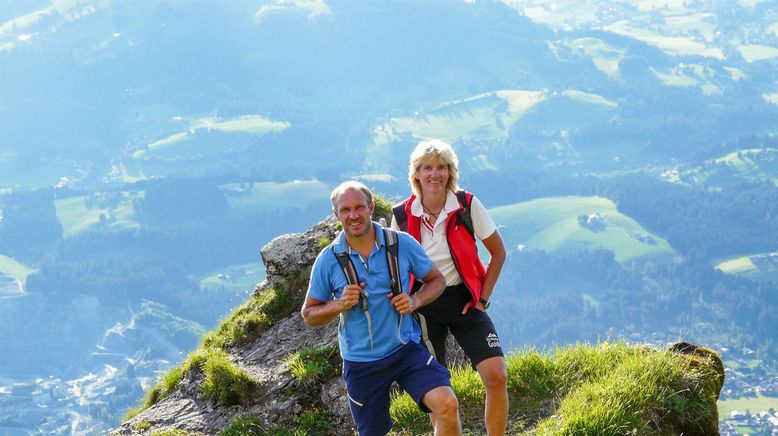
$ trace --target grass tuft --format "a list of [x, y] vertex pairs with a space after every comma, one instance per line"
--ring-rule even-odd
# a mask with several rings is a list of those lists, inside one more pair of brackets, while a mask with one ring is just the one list
[[315, 407], [303, 411], [294, 421], [287, 425], [274, 424], [268, 428], [262, 425], [259, 419], [255, 417], [245, 416], [240, 416], [234, 419], [226, 429], [220, 433], [220, 436], [263, 436], [267, 435], [280, 436], [323, 436], [333, 434], [334, 430], [329, 414], [323, 410]]
[[[534, 350], [524, 350], [507, 355], [508, 387], [511, 411], [511, 434], [564, 435], [687, 434], [711, 434], [717, 427], [716, 401], [718, 372], [715, 363], [705, 364], [698, 359], [667, 351], [663, 352], [619, 343], [595, 345], [583, 344], [557, 349], [550, 353], [540, 353]], [[484, 388], [477, 373], [468, 367], [452, 369], [451, 383], [460, 403], [460, 414], [464, 426], [478, 433], [483, 431]], [[428, 433], [432, 430], [428, 419], [406, 393], [395, 393], [392, 397], [390, 412], [398, 432], [411, 434]]]
[[206, 335], [203, 339], [203, 347], [221, 349], [225, 350], [230, 347], [242, 345], [255, 341], [262, 333], [270, 328], [279, 320], [287, 316], [302, 306], [304, 295], [304, 286], [310, 274], [310, 269], [306, 268], [282, 286], [267, 288], [262, 292], [253, 296], [246, 302], [234, 310], [227, 319], [223, 320], [216, 330]]
[[191, 353], [185, 362], [173, 368], [153, 387], [148, 391], [142, 405], [127, 412], [125, 420], [131, 419], [139, 413], [157, 403], [174, 391], [184, 376], [191, 370], [205, 371], [206, 377], [202, 387], [206, 397], [227, 404], [243, 404], [250, 400], [250, 392], [255, 386], [253, 380], [244, 372], [234, 367], [227, 357], [224, 351], [230, 347], [251, 343], [279, 320], [287, 316], [301, 307], [305, 295], [304, 286], [310, 274], [310, 268], [306, 268], [281, 286], [266, 289], [262, 292], [254, 295], [245, 303], [234, 310], [228, 318], [221, 322], [218, 328], [204, 337], [199, 349]]
[[386, 219], [387, 225], [391, 224], [392, 210], [393, 206], [391, 202], [387, 200], [380, 194], [374, 193], [373, 198], [375, 206], [373, 217], [375, 221], [382, 217]]
[[319, 349], [305, 348], [289, 355], [286, 360], [287, 367], [294, 376], [303, 383], [310, 383], [335, 376], [340, 372], [338, 351], [336, 347], [328, 347]]
[[249, 416], [239, 416], [234, 418], [227, 428], [222, 431], [219, 435], [222, 436], [251, 436], [265, 434], [265, 430], [258, 418]]
[[257, 384], [246, 372], [234, 366], [228, 359], [225, 353], [214, 352], [204, 364], [205, 377], [202, 387], [204, 397], [224, 405], [231, 405], [248, 404], [256, 390]]
[[191, 434], [181, 429], [171, 429], [169, 430], [165, 430], [153, 432], [152, 431], [150, 436], [187, 436]]
[[143, 432], [150, 429], [151, 427], [151, 423], [147, 421], [141, 421], [137, 423], [136, 423], [133, 429], [136, 432]]
[[204, 397], [225, 405], [246, 404], [250, 401], [252, 392], [256, 390], [256, 383], [248, 374], [234, 366], [229, 360], [226, 353], [221, 350], [207, 350], [201, 348], [191, 353], [181, 365], [171, 368], [154, 387], [149, 390], [142, 405], [129, 411], [124, 417], [125, 421], [133, 418], [141, 412], [157, 403], [172, 393], [178, 386], [185, 375], [192, 371], [204, 372], [205, 378], [202, 386]]
[[317, 247], [321, 250], [331, 243], [331, 239], [326, 236], [322, 236], [317, 239]]

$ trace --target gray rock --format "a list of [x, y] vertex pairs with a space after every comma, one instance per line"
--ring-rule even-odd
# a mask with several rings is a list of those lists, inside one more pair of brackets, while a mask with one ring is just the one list
[[[254, 402], [247, 406], [223, 406], [202, 398], [200, 387], [203, 375], [195, 370], [187, 374], [173, 393], [111, 432], [116, 435], [138, 434], [137, 428], [148, 427], [139, 433], [146, 434], [163, 430], [178, 429], [197, 434], [219, 434], [238, 416], [249, 416], [259, 421], [264, 429], [294, 425], [302, 412], [315, 407], [327, 411], [334, 434], [352, 435], [354, 431], [342, 378], [338, 376], [305, 385], [295, 378], [287, 368], [286, 361], [291, 354], [303, 348], [316, 348], [337, 347], [337, 332], [336, 323], [318, 328], [310, 328], [305, 325], [299, 312], [295, 311], [289, 316], [279, 321], [251, 344], [227, 350], [230, 360], [259, 383]], [[275, 286], [295, 279], [312, 265], [322, 246], [332, 240], [336, 234], [334, 217], [329, 217], [301, 234], [284, 235], [273, 240], [260, 251], [267, 270], [267, 279], [256, 286], [254, 293], [259, 294]]]
[[306, 268], [312, 265], [323, 245], [333, 240], [336, 234], [335, 225], [336, 221], [334, 216], [329, 216], [301, 234], [292, 234], [280, 236], [274, 239], [262, 248], [260, 252], [267, 271], [267, 279], [270, 284], [276, 284], [280, 281], [295, 277]]

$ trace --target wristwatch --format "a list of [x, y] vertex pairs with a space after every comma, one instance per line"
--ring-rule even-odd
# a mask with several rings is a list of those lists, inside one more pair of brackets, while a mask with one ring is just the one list
[[479, 301], [483, 306], [485, 310], [489, 309], [490, 305], [490, 302], [487, 300], [481, 297], [479, 297]]

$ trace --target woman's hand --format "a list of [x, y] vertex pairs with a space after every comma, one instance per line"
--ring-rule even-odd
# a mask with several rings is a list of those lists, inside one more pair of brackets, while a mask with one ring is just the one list
[[485, 312], [486, 311], [482, 304], [479, 302], [477, 305], [473, 306], [471, 301], [468, 301], [465, 305], [461, 314], [464, 315], [473, 307], [483, 312]]

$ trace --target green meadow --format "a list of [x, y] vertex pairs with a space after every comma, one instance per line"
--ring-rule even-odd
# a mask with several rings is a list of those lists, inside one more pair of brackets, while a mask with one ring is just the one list
[[225, 267], [209, 273], [201, 277], [199, 281], [201, 288], [211, 290], [240, 291], [252, 291], [257, 283], [265, 279], [266, 273], [264, 265], [259, 259], [255, 262], [253, 262]]
[[522, 13], [533, 21], [546, 24], [555, 27], [578, 26], [589, 25], [600, 22], [601, 18], [597, 16], [597, 10], [588, 2], [572, 1], [561, 3], [556, 1], [555, 6], [562, 6], [552, 9], [548, 6], [548, 2], [542, 0], [531, 2], [522, 8]]
[[[595, 197], [570, 197], [544, 198], [491, 209], [490, 213], [497, 224], [509, 250], [522, 246], [532, 249], [539, 249], [551, 253], [563, 254], [588, 249], [602, 248], [613, 251], [617, 260], [623, 263], [644, 259], [669, 258], [675, 253], [665, 239], [651, 233], [634, 220], [618, 211], [615, 204], [607, 198]], [[579, 224], [578, 216], [598, 214], [604, 219], [604, 226], [600, 228], [588, 228]]]
[[[288, 122], [270, 120], [258, 115], [246, 115], [239, 117], [224, 120], [212, 117], [205, 117], [192, 120], [185, 129], [148, 144], [146, 148], [133, 153], [132, 158], [139, 159], [154, 157], [164, 151], [168, 155], [177, 153], [188, 154], [187, 142], [211, 133], [241, 133], [253, 135], [261, 135], [283, 131], [291, 126]], [[210, 144], [210, 148], [219, 146], [215, 144]]]
[[766, 411], [771, 408], [778, 410], [778, 397], [768, 397], [766, 396], [758, 395], [755, 397], [719, 400], [717, 403], [720, 419], [729, 416], [731, 412], [736, 411], [744, 412], [748, 409], [752, 414], [761, 411]]
[[[715, 32], [717, 27], [716, 23], [710, 19], [710, 13], [700, 12], [699, 13], [683, 14], [680, 15], [670, 14], [664, 17], [664, 28], [668, 30], [668, 33], [683, 34], [695, 29], [707, 41], [712, 41], [715, 36]], [[665, 2], [656, 2], [660, 4]]]
[[[690, 87], [695, 86], [699, 87], [704, 94], [708, 95], [717, 95], [722, 93], [721, 88], [715, 84], [715, 80], [722, 78], [716, 76], [715, 70], [705, 66], [697, 64], [682, 64], [665, 70], [653, 69], [655, 76], [661, 80], [665, 85], [670, 86]], [[730, 75], [725, 77], [729, 79]]]
[[774, 58], [778, 57], [778, 48], [763, 45], [753, 44], [745, 45], [738, 46], [738, 50], [746, 61], [752, 62]]
[[113, 163], [109, 174], [112, 179], [121, 181], [128, 184], [147, 179], [138, 161], [134, 160], [127, 162], [121, 161], [117, 164]]
[[680, 175], [680, 180], [685, 183], [712, 188], [718, 188], [722, 186], [735, 184], [743, 180], [752, 181], [769, 181], [778, 186], [778, 150], [770, 148], [756, 148], [736, 151], [707, 162], [703, 165], [692, 169], [685, 173]]
[[[413, 142], [427, 138], [437, 138], [451, 143], [461, 139], [485, 143], [506, 139], [512, 126], [518, 123], [533, 128], [569, 131], [594, 122], [606, 122], [612, 115], [618, 104], [599, 95], [569, 89], [558, 91], [501, 90], [446, 103], [425, 113], [417, 113], [409, 117], [395, 117], [373, 129], [373, 139], [366, 152], [368, 168], [375, 170], [385, 170], [387, 165], [398, 162], [396, 143], [409, 140]], [[472, 157], [461, 156], [469, 166], [477, 170], [496, 170], [498, 165], [488, 160], [486, 154], [471, 150]], [[548, 144], [533, 144], [539, 148]]]
[[264, 182], [232, 183], [219, 186], [226, 194], [230, 208], [237, 212], [258, 212], [289, 209], [298, 209], [307, 207], [311, 203], [329, 198], [332, 187], [322, 182], [315, 180], [305, 180], [307, 181], [275, 182]]
[[[622, 20], [603, 27], [606, 30], [624, 36], [633, 38], [654, 46], [671, 55], [695, 55], [723, 60], [725, 57], [722, 50], [717, 47], [713, 47], [698, 41], [684, 33], [679, 36], [667, 36], [666, 34], [672, 34], [668, 28], [665, 34], [655, 31], [643, 29], [634, 26], [626, 20]], [[676, 17], [677, 21], [681, 17]]]
[[0, 296], [11, 295], [17, 295], [23, 291], [22, 287], [28, 275], [36, 270], [23, 264], [8, 256], [0, 255]]
[[381, 163], [393, 161], [392, 157], [396, 152], [392, 144], [402, 139], [411, 137], [415, 140], [427, 138], [437, 138], [449, 142], [453, 142], [460, 138], [471, 140], [492, 140], [506, 138], [510, 129], [526, 112], [546, 98], [544, 91], [514, 90], [500, 90], [463, 99], [447, 102], [425, 113], [419, 113], [406, 117], [394, 117], [384, 124], [374, 128], [372, 142], [368, 146], [366, 154], [367, 158], [378, 170], [382, 169]]
[[582, 50], [585, 54], [591, 58], [597, 68], [604, 73], [613, 76], [617, 76], [619, 72], [619, 62], [624, 58], [625, 50], [613, 48], [600, 39], [592, 37], [582, 37], [564, 43], [571, 49], [576, 50]]
[[533, 106], [544, 99], [544, 94], [540, 91], [503, 90], [477, 96], [444, 104], [439, 108], [431, 111], [427, 114], [416, 117], [394, 118], [383, 128], [400, 133], [410, 133], [417, 137], [436, 138], [451, 142], [458, 138], [475, 139], [491, 139], [502, 138], [506, 136], [510, 127], [514, 123]]
[[773, 282], [778, 283], [778, 252], [764, 253], [748, 255], [735, 258], [722, 260], [716, 263], [715, 267], [725, 273], [740, 275], [759, 282]]
[[102, 207], [98, 205], [87, 205], [87, 196], [78, 196], [54, 200], [54, 202], [58, 217], [63, 228], [64, 237], [71, 236], [81, 232], [94, 225], [99, 224], [101, 213], [105, 218], [104, 226], [115, 229], [138, 227], [132, 204], [133, 199], [140, 198], [145, 194], [141, 192], [121, 192], [123, 198], [116, 207]]

